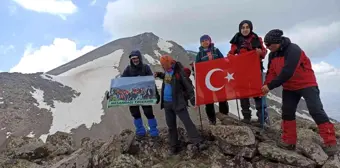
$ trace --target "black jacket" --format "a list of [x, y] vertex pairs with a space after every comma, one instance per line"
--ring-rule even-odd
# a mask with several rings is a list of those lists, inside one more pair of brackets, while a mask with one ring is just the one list
[[[173, 105], [175, 110], [180, 110], [187, 107], [188, 103], [187, 96], [193, 103], [195, 100], [193, 86], [189, 81], [184, 72], [183, 67], [180, 62], [176, 62], [174, 67], [174, 71], [171, 82], [173, 99]], [[163, 81], [161, 91], [161, 109], [165, 108], [164, 107], [164, 93], [163, 95], [165, 83], [164, 82], [165, 73], [161, 72], [157, 72], [157, 76], [156, 77], [163, 79]]]

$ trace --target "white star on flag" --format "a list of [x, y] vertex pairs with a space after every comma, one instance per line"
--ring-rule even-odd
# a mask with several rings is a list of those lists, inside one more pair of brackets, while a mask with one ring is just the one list
[[231, 73], [227, 72], [227, 76], [224, 78], [228, 79], [228, 82], [230, 82], [230, 80], [235, 80], [233, 76], [235, 74], [233, 73], [229, 74]]

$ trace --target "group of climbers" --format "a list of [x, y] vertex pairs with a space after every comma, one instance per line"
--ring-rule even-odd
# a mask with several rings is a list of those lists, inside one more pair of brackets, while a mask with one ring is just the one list
[[[261, 72], [263, 74], [264, 67], [262, 61], [267, 54], [267, 49], [270, 49], [268, 66], [262, 91], [265, 95], [271, 90], [283, 85], [282, 98], [282, 135], [278, 146], [291, 150], [295, 149], [297, 139], [295, 114], [299, 101], [302, 96], [305, 100], [310, 114], [318, 126], [320, 135], [323, 139], [325, 152], [329, 155], [334, 155], [337, 150], [334, 126], [330, 121], [324, 109], [320, 99], [318, 85], [309, 59], [301, 48], [296, 44], [292, 43], [288, 37], [284, 37], [282, 31], [278, 29], [271, 30], [266, 34], [263, 45], [263, 39], [253, 32], [253, 26], [252, 22], [248, 20], [244, 20], [239, 25], [238, 31], [231, 40], [231, 48], [226, 57], [250, 51], [255, 50], [260, 58]], [[143, 64], [140, 51], [132, 51], [130, 55], [130, 65], [124, 70], [122, 77], [153, 75], [163, 80], [161, 91], [161, 97], [156, 88], [157, 104], [161, 102], [161, 109], [164, 109], [166, 122], [169, 132], [170, 154], [177, 154], [181, 149], [178, 138], [176, 116], [182, 121], [192, 143], [200, 150], [206, 149], [207, 147], [190, 117], [187, 108], [189, 105], [188, 100], [195, 107], [194, 87], [189, 77], [191, 73], [190, 69], [186, 68], [179, 62], [175, 60], [169, 55], [164, 55], [159, 59], [165, 72], [157, 72], [153, 73], [148, 65]], [[195, 63], [225, 58], [219, 49], [214, 46], [210, 36], [204, 34], [200, 39], [201, 46], [196, 57]], [[142, 106], [150, 128], [150, 136], [157, 142], [159, 134], [157, 127], [157, 123], [151, 106]], [[130, 106], [130, 111], [134, 119], [137, 137], [142, 138], [146, 133], [138, 106]], [[264, 100], [260, 97], [255, 97], [255, 107], [257, 111], [258, 122], [265, 125], [268, 121], [267, 105]], [[243, 117], [243, 122], [250, 123], [251, 119], [251, 114], [249, 98], [240, 99]], [[210, 124], [215, 125], [216, 119], [214, 104], [206, 104], [205, 108]], [[219, 102], [219, 112], [226, 115], [229, 115], [229, 106], [227, 100]], [[261, 122], [262, 109], [263, 110], [265, 124]]]

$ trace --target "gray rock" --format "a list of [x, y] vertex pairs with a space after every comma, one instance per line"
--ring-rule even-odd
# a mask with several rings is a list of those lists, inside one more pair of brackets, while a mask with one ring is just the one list
[[217, 143], [219, 147], [224, 154], [231, 155], [239, 155], [250, 159], [254, 157], [256, 153], [257, 150], [255, 145], [245, 146], [238, 146], [232, 145], [228, 143], [227, 143], [219, 138], [217, 138]]
[[86, 167], [90, 167], [91, 163], [90, 164], [91, 156], [91, 152], [87, 151], [86, 151], [83, 149], [79, 149], [73, 153], [69, 156], [50, 166], [50, 168], [69, 168]]
[[37, 138], [21, 137], [10, 137], [7, 141], [5, 145], [6, 145], [6, 151], [7, 155], [13, 158], [32, 160], [48, 156], [48, 154], [47, 150], [43, 147], [44, 145], [43, 141]]
[[266, 158], [277, 161], [282, 163], [299, 167], [310, 168], [314, 168], [316, 165], [316, 163], [312, 160], [301, 155], [296, 153], [296, 152], [283, 149], [282, 149], [278, 147], [274, 144], [269, 143], [265, 142], [261, 142], [260, 144], [259, 142], [258, 150], [261, 155]]
[[0, 168], [45, 168], [35, 163], [27, 161], [28, 160], [18, 159], [14, 159], [10, 160], [2, 164], [0, 162]]
[[47, 139], [46, 140], [46, 144], [45, 146], [48, 150], [51, 156], [56, 156], [66, 154], [70, 154], [75, 151], [75, 143], [72, 137], [72, 135], [64, 132], [59, 132], [59, 131], [52, 135], [48, 135]]
[[315, 132], [313, 130], [304, 128], [301, 128], [297, 130], [298, 136], [298, 141], [309, 140], [317, 144], [322, 145], [323, 143], [323, 141], [321, 137]]
[[299, 148], [300, 152], [301, 150], [303, 154], [317, 163], [317, 165], [322, 165], [327, 161], [328, 157], [328, 156], [324, 151], [321, 146], [315, 143], [310, 141], [311, 140], [305, 140], [298, 142], [297, 148]]
[[126, 167], [133, 168], [141, 168], [143, 167], [142, 163], [133, 156], [132, 155], [128, 155], [122, 154], [124, 155], [121, 155], [114, 159], [112, 163], [107, 167], [112, 168], [128, 168]]
[[299, 167], [289, 165], [285, 165], [280, 163], [275, 163], [265, 160], [261, 160], [255, 163], [254, 164], [254, 168], [297, 168]]
[[233, 159], [229, 160], [225, 160], [221, 159], [217, 161], [212, 163], [211, 168], [227, 168], [225, 167], [230, 168], [253, 168], [252, 164], [244, 159], [243, 157], [239, 156], [235, 156]]
[[254, 145], [255, 143], [255, 137], [252, 131], [249, 127], [245, 126], [239, 126], [227, 125], [229, 126], [221, 125], [217, 125], [215, 126], [211, 126], [211, 131], [214, 136], [218, 137], [222, 140], [232, 145], [239, 146], [243, 146]]
[[338, 153], [337, 155], [335, 155], [331, 157], [329, 157], [329, 158], [323, 166], [322, 168], [340, 168], [340, 157]]

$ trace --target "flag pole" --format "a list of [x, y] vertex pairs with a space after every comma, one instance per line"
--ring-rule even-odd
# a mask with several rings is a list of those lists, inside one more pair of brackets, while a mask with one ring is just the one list
[[240, 116], [239, 106], [238, 99], [236, 99], [237, 110], [238, 114], [239, 121], [241, 121]]
[[200, 106], [198, 106], [198, 109], [200, 122], [201, 131], [203, 132], [203, 126], [201, 113]]

